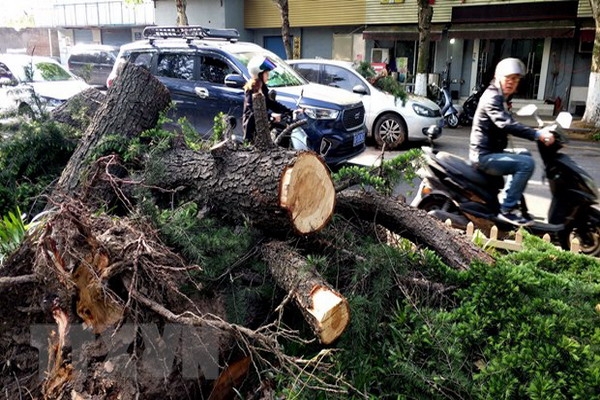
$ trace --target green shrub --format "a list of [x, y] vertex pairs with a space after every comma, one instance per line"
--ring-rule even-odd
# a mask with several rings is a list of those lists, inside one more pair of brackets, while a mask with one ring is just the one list
[[44, 208], [45, 202], [41, 195], [49, 193], [53, 183], [60, 175], [73, 152], [79, 139], [77, 133], [63, 125], [50, 121], [33, 121], [20, 124], [20, 129], [9, 138], [0, 142], [0, 215], [5, 215], [19, 206], [30, 214], [35, 214]]

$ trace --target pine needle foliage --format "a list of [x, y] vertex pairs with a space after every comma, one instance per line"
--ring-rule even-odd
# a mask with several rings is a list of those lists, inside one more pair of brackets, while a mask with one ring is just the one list
[[[600, 297], [600, 264], [598, 259], [562, 251], [530, 235], [525, 235], [525, 251], [498, 256], [495, 266], [474, 263], [469, 271], [460, 272], [448, 269], [435, 255], [425, 251], [417, 251], [405, 242], [384, 250], [371, 240], [357, 244], [356, 250], [366, 261], [338, 271], [339, 289], [349, 300], [352, 312], [352, 323], [336, 344], [333, 370], [355, 388], [342, 398], [417, 399], [586, 399], [600, 398], [600, 325], [598, 301]], [[447, 290], [445, 302], [427, 302], [428, 293], [407, 284], [415, 279], [443, 284]], [[301, 399], [338, 399], [339, 395], [312, 391], [296, 384], [285, 389]], [[339, 279], [340, 271], [347, 271], [345, 279]]]
[[358, 185], [364, 188], [371, 187], [383, 194], [390, 195], [399, 182], [405, 182], [411, 184], [417, 176], [417, 171], [423, 162], [422, 149], [411, 149], [391, 159], [382, 161], [379, 166], [371, 168], [353, 165], [341, 167], [338, 171], [332, 174], [332, 178], [336, 185], [343, 184], [347, 186]]
[[391, 94], [398, 100], [404, 103], [408, 96], [400, 82], [391, 76], [386, 74], [382, 76], [377, 74], [369, 62], [365, 61], [361, 61], [356, 67], [357, 72], [381, 90]]
[[21, 123], [19, 130], [10, 138], [0, 142], [0, 215], [6, 215], [18, 206], [29, 211], [28, 214], [35, 214], [43, 209], [45, 202], [39, 196], [50, 191], [52, 182], [57, 179], [68, 162], [79, 140], [79, 134], [65, 125], [59, 124], [52, 121], [33, 121]]

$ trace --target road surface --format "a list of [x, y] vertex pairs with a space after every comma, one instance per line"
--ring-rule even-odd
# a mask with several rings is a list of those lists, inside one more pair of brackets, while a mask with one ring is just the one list
[[[538, 219], [545, 220], [552, 196], [547, 183], [543, 178], [543, 165], [534, 142], [518, 138], [513, 138], [514, 147], [525, 148], [530, 150], [536, 161], [536, 169], [525, 192], [525, 197], [531, 213]], [[571, 157], [586, 171], [593, 177], [596, 183], [600, 183], [600, 143], [572, 139], [562, 151]], [[435, 148], [464, 158], [468, 157], [468, 140], [471, 128], [460, 127], [456, 129], [444, 129], [443, 135], [435, 143]], [[371, 166], [381, 162], [381, 151], [369, 146], [364, 153], [351, 160], [352, 164]], [[413, 182], [413, 186], [402, 184], [397, 188], [396, 193], [405, 195], [408, 202], [412, 200], [420, 182], [419, 178]], [[405, 148], [399, 151], [389, 151], [383, 155], [385, 159], [391, 159], [400, 154], [407, 149], [429, 145], [426, 140], [421, 142], [412, 142]]]

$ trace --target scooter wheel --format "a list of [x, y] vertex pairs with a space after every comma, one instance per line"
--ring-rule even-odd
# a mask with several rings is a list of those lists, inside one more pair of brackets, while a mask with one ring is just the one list
[[566, 250], [569, 250], [573, 239], [578, 238], [581, 253], [591, 256], [600, 256], [600, 227], [597, 226], [591, 227], [580, 228], [576, 228], [569, 232], [563, 232], [559, 235], [559, 239], [561, 247]]
[[446, 123], [448, 127], [454, 129], [458, 127], [459, 125], [459, 119], [457, 115], [455, 114], [451, 114], [444, 119], [446, 119]]

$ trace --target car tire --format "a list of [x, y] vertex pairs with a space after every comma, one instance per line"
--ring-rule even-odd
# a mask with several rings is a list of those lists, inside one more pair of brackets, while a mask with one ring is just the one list
[[390, 150], [397, 148], [405, 142], [407, 138], [407, 128], [402, 118], [394, 114], [384, 114], [378, 118], [373, 131], [373, 136], [378, 146], [383, 148], [385, 144], [385, 149]]

